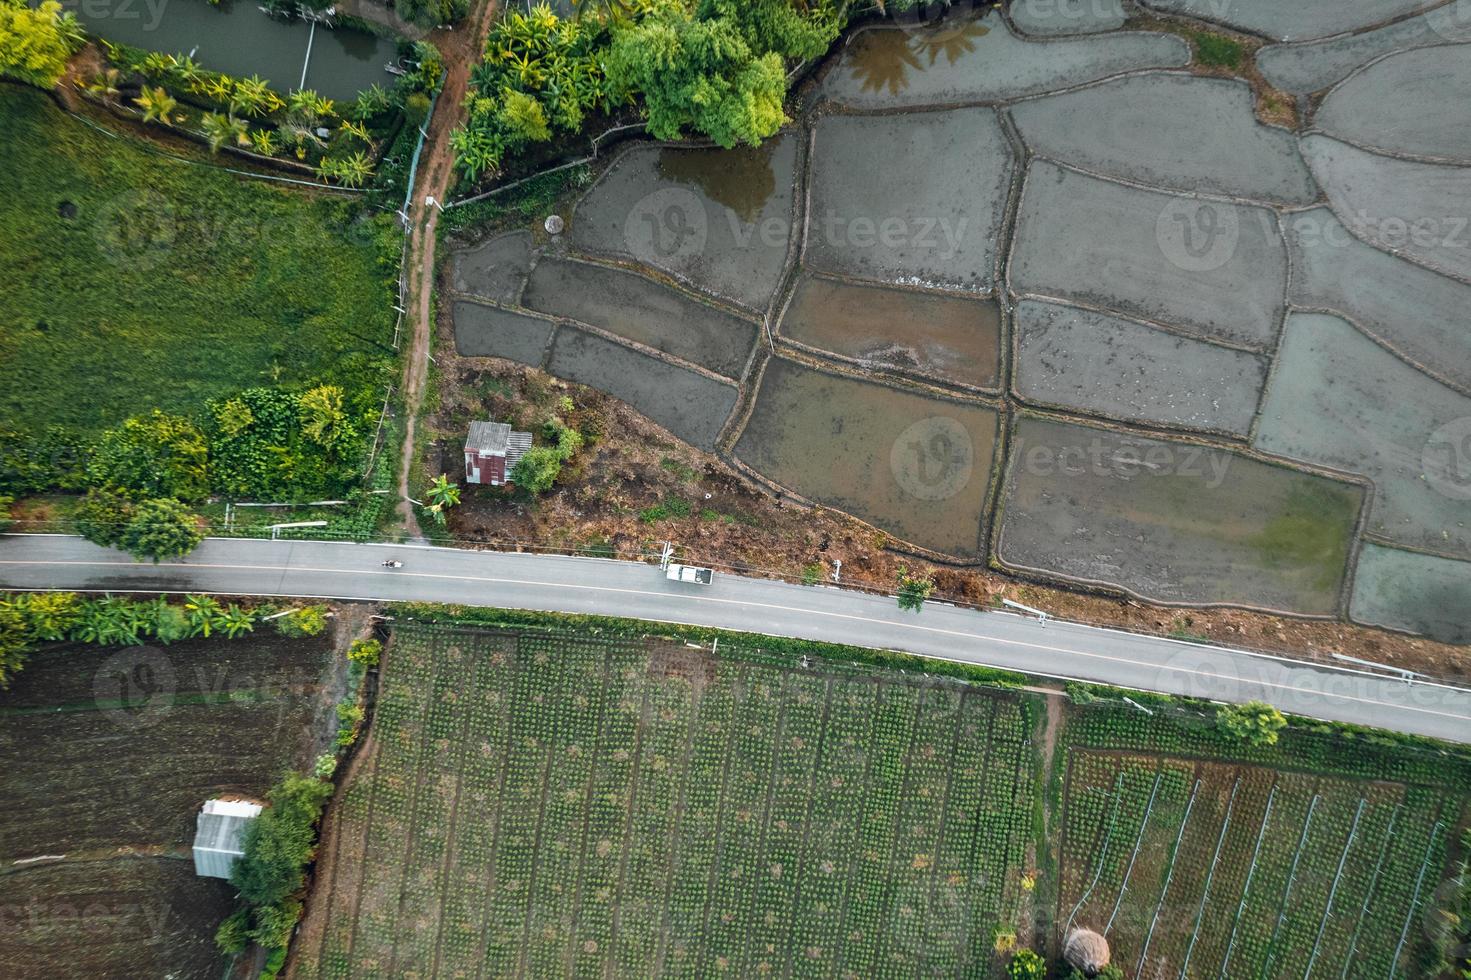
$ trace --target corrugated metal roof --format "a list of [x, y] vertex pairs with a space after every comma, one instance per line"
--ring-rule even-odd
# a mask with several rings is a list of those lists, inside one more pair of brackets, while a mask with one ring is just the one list
[[465, 448], [471, 452], [505, 454], [512, 433], [509, 424], [484, 421], [471, 422]]
[[506, 472], [508, 476], [511, 469], [525, 454], [532, 446], [532, 434], [527, 432], [520, 432], [512, 431], [509, 436], [508, 445], [506, 451]]
[[238, 801], [211, 800], [206, 803], [196, 818], [196, 835], [193, 846], [193, 855], [197, 875], [228, 879], [235, 862], [241, 855], [244, 830], [262, 809], [259, 805]]

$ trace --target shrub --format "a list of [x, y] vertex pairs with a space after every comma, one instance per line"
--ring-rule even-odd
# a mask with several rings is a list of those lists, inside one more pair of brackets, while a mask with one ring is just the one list
[[361, 639], [355, 641], [351, 644], [347, 653], [348, 660], [368, 668], [377, 667], [382, 651], [382, 643], [375, 639]]
[[897, 573], [898, 585], [898, 604], [900, 609], [918, 611], [933, 592], [934, 584], [930, 578], [911, 575], [906, 565], [901, 565]]
[[245, 829], [242, 855], [233, 868], [230, 881], [238, 890], [242, 906], [233, 916], [240, 916], [240, 924], [217, 933], [216, 940], [238, 940], [240, 932], [269, 949], [283, 948], [303, 910], [298, 897], [305, 884], [305, 869], [315, 853], [317, 824], [333, 784], [311, 776], [288, 774], [268, 794], [270, 805]]
[[1241, 43], [1223, 35], [1207, 32], [1197, 32], [1193, 35], [1198, 63], [1202, 65], [1214, 67], [1222, 67], [1233, 70], [1239, 68], [1244, 56], [1244, 49]]
[[23, 0], [0, 0], [0, 74], [46, 89], [54, 87], [64, 74], [69, 56], [81, 46], [82, 33], [74, 14], [62, 11], [61, 4], [48, 0], [32, 10]]
[[1007, 973], [1011, 980], [1044, 980], [1046, 973], [1046, 965], [1041, 956], [1031, 949], [1020, 949], [1013, 954], [1007, 966]]
[[1252, 701], [1241, 705], [1225, 705], [1219, 708], [1216, 715], [1217, 724], [1227, 732], [1249, 745], [1257, 747], [1271, 746], [1277, 743], [1280, 731], [1287, 726], [1286, 719], [1278, 709], [1263, 701]]
[[203, 433], [188, 419], [154, 410], [150, 415], [128, 419], [120, 427], [105, 432], [87, 463], [87, 480], [94, 487], [116, 490], [132, 498], [170, 498], [190, 502], [202, 500], [208, 493], [207, 467], [208, 449]]
[[326, 606], [310, 605], [273, 620], [279, 633], [289, 637], [307, 637], [320, 635], [326, 627]]

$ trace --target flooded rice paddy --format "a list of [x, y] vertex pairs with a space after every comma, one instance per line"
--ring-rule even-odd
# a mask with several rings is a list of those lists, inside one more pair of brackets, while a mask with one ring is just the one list
[[558, 328], [546, 370], [559, 377], [594, 387], [638, 407], [639, 411], [687, 443], [708, 451], [714, 449], [718, 435], [736, 403], [738, 393], [735, 386], [616, 343], [598, 335], [572, 327]]
[[572, 225], [572, 242], [588, 252], [638, 261], [713, 294], [758, 311], [765, 311], [782, 279], [794, 226], [794, 194], [799, 140], [787, 134], [760, 146], [729, 151], [652, 146], [636, 147], [623, 153], [577, 206]]
[[526, 307], [547, 314], [577, 320], [730, 377], [738, 377], [752, 349], [758, 325], [705, 304], [637, 274], [590, 263], [543, 258], [533, 270], [522, 301]]
[[1099, 428], [1023, 416], [1016, 424], [1002, 504], [1006, 517], [997, 546], [997, 556], [1011, 567], [1037, 570], [1077, 581], [1107, 581], [1148, 599], [1170, 602], [1239, 604], [1330, 616], [1335, 613], [1363, 492], [1356, 487], [1254, 460], [1225, 449], [1141, 437]]
[[[825, 116], [814, 125], [810, 198], [805, 237], [805, 262], [812, 269], [858, 278], [986, 293], [994, 287], [997, 244], [1013, 168], [1012, 153], [994, 111], [982, 107], [948, 111], [884, 116]], [[870, 155], [904, 176], [891, 182], [882, 194], [876, 193], [873, 173], [852, 163]]]
[[[1471, 559], [1471, 492], [1463, 496], [1455, 490], [1471, 471], [1462, 472], [1464, 442], [1453, 436], [1464, 426], [1471, 438], [1471, 398], [1431, 381], [1365, 337], [1340, 317], [1320, 314], [1293, 314], [1288, 320], [1276, 370], [1266, 396], [1254, 445], [1266, 452], [1369, 476], [1379, 491], [1370, 514], [1370, 529], [1388, 541]], [[1437, 444], [1436, 433], [1449, 433], [1443, 446]]]
[[1351, 611], [1357, 621], [1412, 633], [1427, 632], [1451, 643], [1471, 643], [1471, 621], [1465, 613], [1471, 606], [1471, 578], [1465, 562], [1366, 543], [1357, 565]]
[[1293, 130], [1264, 123], [1244, 81], [1186, 72], [1191, 50], [1179, 36], [1148, 32], [1132, 4], [1019, 2], [932, 28], [869, 27], [854, 32], [819, 71], [787, 130], [756, 150], [631, 143], [567, 211], [567, 236], [509, 235], [459, 251], [450, 272], [460, 353], [516, 359], [615, 394], [677, 435], [802, 498], [845, 510], [886, 532], [896, 544], [1184, 604], [1221, 603], [1359, 620], [1447, 638], [1464, 637], [1463, 593], [1471, 571], [1471, 238], [1457, 216], [1471, 213], [1471, 44], [1471, 31], [1414, 1], [1245, 0], [1217, 13], [1208, 0], [1145, 0], [1145, 6], [1236, 26], [1276, 40], [1245, 56], [1284, 91], [1321, 93]]
[[780, 322], [781, 337], [878, 369], [924, 376], [949, 383], [990, 390], [996, 389], [999, 369], [1000, 312], [994, 302], [803, 275]]
[[456, 349], [465, 356], [498, 356], [536, 367], [542, 366], [555, 323], [551, 320], [466, 300], [455, 302], [453, 309]]
[[1249, 431], [1269, 365], [1265, 357], [1200, 342], [1139, 323], [1058, 304], [1026, 299], [1016, 307], [1014, 320], [1016, 341], [1015, 390], [1022, 399], [1038, 405], [1051, 405], [1108, 418], [1246, 436]]
[[940, 553], [967, 556], [977, 555], [997, 434], [997, 415], [992, 409], [929, 396], [822, 371], [782, 358], [773, 358], [766, 366], [750, 419], [734, 449], [735, 457], [772, 481], [807, 498], [850, 513], [892, 531], [902, 539]]

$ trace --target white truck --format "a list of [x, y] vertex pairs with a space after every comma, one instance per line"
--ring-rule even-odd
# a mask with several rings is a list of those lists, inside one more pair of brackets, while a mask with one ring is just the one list
[[713, 569], [691, 566], [671, 562], [666, 565], [666, 578], [673, 581], [686, 582], [708, 585], [713, 581]]

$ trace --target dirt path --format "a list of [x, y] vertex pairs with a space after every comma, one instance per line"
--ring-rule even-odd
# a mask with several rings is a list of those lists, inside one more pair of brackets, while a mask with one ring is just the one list
[[411, 230], [407, 257], [407, 307], [411, 312], [411, 330], [406, 355], [402, 390], [405, 424], [400, 454], [398, 515], [410, 538], [423, 538], [409, 498], [409, 477], [416, 458], [414, 452], [417, 418], [422, 406], [432, 331], [432, 301], [438, 209], [426, 203], [426, 197], [442, 200], [453, 174], [453, 154], [448, 135], [463, 120], [465, 96], [471, 70], [481, 54], [486, 36], [499, 6], [497, 0], [482, 0], [457, 30], [437, 30], [429, 37], [441, 53], [447, 74], [425, 141], [409, 209]]

